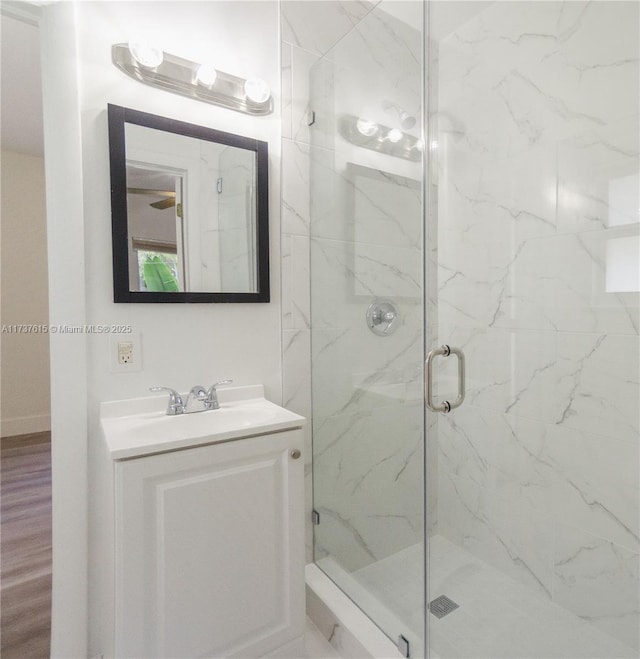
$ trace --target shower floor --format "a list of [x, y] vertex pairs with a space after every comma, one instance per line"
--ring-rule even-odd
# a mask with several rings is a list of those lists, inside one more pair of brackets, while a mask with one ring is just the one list
[[[430, 598], [446, 595], [460, 606], [441, 620], [429, 615], [431, 654], [433, 659], [525, 659], [591, 659], [638, 658], [638, 653], [561, 607], [545, 599], [441, 536], [433, 536], [430, 541]], [[349, 574], [330, 557], [319, 560], [318, 565], [391, 636], [405, 635], [413, 646], [412, 656], [420, 656], [423, 608], [421, 580], [422, 549], [420, 545], [415, 545]]]

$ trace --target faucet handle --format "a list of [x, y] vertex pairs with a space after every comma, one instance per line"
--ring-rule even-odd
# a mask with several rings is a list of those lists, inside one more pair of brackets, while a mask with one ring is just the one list
[[207, 402], [209, 403], [210, 409], [218, 409], [219, 405], [217, 397], [217, 386], [229, 384], [234, 381], [230, 379], [226, 379], [218, 382], [214, 384], [210, 387], [208, 391]]
[[227, 379], [220, 381], [211, 386], [214, 388], [220, 385], [223, 385], [230, 384], [234, 381], [231, 379]]
[[214, 384], [209, 388], [208, 393], [208, 394], [210, 400], [215, 393], [217, 387], [221, 385], [231, 384], [233, 381], [232, 379], [227, 379], [218, 382]]
[[157, 387], [150, 387], [149, 390], [153, 392], [160, 391], [165, 391], [169, 392], [169, 402], [167, 410], [167, 415], [176, 415], [184, 412], [184, 404], [181, 395], [172, 388], [159, 386]]

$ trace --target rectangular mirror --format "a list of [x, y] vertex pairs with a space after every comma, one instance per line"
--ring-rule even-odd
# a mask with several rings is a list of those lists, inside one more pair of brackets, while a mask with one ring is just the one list
[[114, 302], [269, 302], [268, 193], [268, 150], [265, 142], [113, 105], [108, 105], [111, 183], [114, 290]]

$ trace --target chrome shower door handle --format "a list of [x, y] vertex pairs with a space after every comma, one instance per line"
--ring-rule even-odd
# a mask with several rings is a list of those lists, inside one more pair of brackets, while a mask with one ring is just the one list
[[[433, 350], [428, 353], [425, 365], [425, 393], [426, 405], [431, 411], [447, 413], [461, 405], [464, 400], [466, 387], [465, 380], [466, 375], [465, 370], [465, 362], [464, 353], [458, 348], [452, 348], [448, 345], [444, 345], [439, 348]], [[443, 356], [447, 357], [454, 353], [458, 360], [458, 395], [454, 402], [445, 401], [439, 404], [434, 402], [433, 397], [433, 376], [432, 372], [434, 359], [438, 356]]]

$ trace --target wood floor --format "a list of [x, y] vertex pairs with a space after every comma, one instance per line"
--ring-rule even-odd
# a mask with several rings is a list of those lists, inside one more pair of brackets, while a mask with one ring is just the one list
[[50, 432], [0, 439], [0, 656], [4, 659], [36, 659], [50, 657], [51, 567], [51, 467]]

